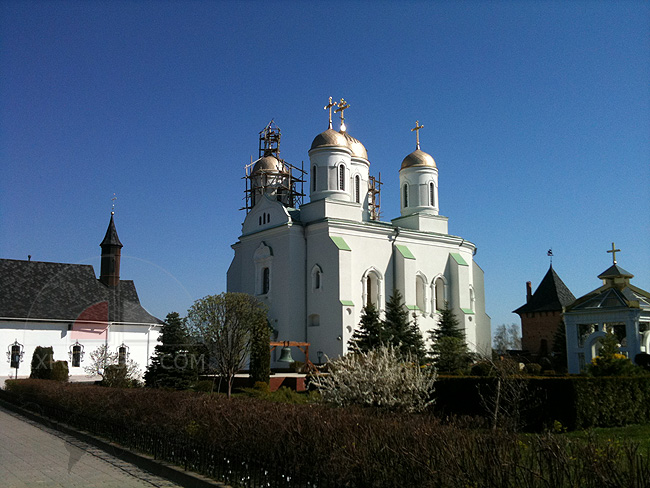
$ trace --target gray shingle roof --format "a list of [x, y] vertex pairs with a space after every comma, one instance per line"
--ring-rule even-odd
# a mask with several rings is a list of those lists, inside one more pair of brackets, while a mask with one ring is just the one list
[[121, 322], [140, 324], [162, 324], [160, 320], [148, 313], [141, 305], [133, 282], [129, 280], [121, 280], [119, 286], [114, 288], [108, 287], [99, 282], [91, 265], [87, 265], [0, 259], [0, 317], [9, 318], [55, 319], [73, 322], [82, 316], [86, 320]]
[[530, 301], [512, 312], [519, 314], [532, 312], [549, 311], [559, 311], [575, 301], [575, 297], [551, 266], [548, 271], [531, 297]]

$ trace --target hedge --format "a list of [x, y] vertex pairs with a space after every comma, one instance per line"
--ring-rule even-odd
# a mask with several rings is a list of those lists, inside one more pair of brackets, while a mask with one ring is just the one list
[[[601, 377], [568, 376], [564, 377], [522, 377], [509, 380], [519, 383], [525, 392], [521, 407], [522, 423], [527, 430], [539, 430], [552, 427], [557, 421], [570, 430], [591, 427], [609, 427], [650, 422], [650, 376], [620, 377]], [[444, 416], [450, 415], [487, 416], [488, 412], [481, 394], [486, 398], [495, 390], [497, 378], [441, 376], [436, 383], [435, 398], [435, 410]]]

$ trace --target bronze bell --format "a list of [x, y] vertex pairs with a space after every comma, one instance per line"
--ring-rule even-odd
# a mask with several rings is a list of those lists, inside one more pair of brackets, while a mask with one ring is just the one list
[[286, 346], [281, 349], [281, 353], [280, 357], [277, 361], [282, 362], [293, 363], [294, 361], [291, 354], [291, 348], [287, 346]]

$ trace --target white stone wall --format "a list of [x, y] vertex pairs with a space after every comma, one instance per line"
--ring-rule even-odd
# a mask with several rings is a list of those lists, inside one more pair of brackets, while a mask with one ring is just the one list
[[[53, 347], [54, 353], [54, 360], [61, 360], [68, 361], [69, 372], [70, 376], [85, 376], [84, 366], [88, 366], [90, 359], [90, 353], [102, 344], [107, 343], [111, 351], [116, 352], [121, 344], [128, 346], [129, 358], [137, 363], [143, 374], [157, 343], [160, 326], [112, 324], [108, 327], [107, 333], [101, 335], [95, 334], [97, 338], [90, 338], [91, 334], [69, 329], [69, 322], [54, 321], [48, 322], [30, 322], [0, 321], [0, 345], [5, 353], [0, 358], [0, 377], [9, 376], [13, 377], [16, 373], [15, 369], [11, 369], [9, 360], [6, 354], [10, 345], [17, 341], [24, 346], [23, 360], [18, 370], [18, 377], [29, 377], [32, 357], [36, 347]], [[70, 356], [71, 348], [77, 341], [82, 345], [84, 354], [80, 367], [72, 367], [72, 361]]]

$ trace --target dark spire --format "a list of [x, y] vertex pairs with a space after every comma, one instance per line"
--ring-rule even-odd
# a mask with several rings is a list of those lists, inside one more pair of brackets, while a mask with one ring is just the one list
[[513, 311], [518, 314], [529, 312], [561, 310], [575, 301], [575, 297], [557, 274], [551, 265], [548, 271], [531, 297], [528, 299], [526, 304]]
[[123, 246], [119, 239], [115, 226], [114, 221], [114, 214], [115, 213], [111, 212], [111, 216], [109, 224], [104, 239], [100, 245], [103, 249], [104, 246], [117, 246], [121, 249]]
[[114, 212], [111, 212], [111, 218], [104, 238], [100, 245], [102, 250], [101, 257], [101, 269], [99, 281], [105, 285], [111, 287], [115, 287], [119, 285], [120, 277], [120, 269], [121, 249], [123, 246], [118, 237], [114, 222]]

